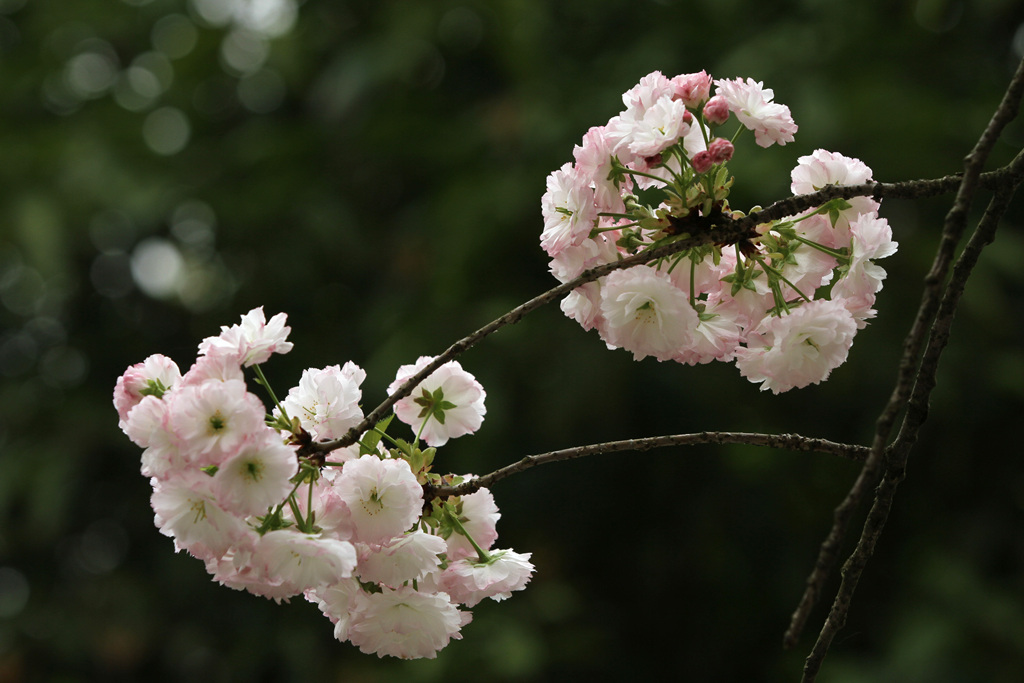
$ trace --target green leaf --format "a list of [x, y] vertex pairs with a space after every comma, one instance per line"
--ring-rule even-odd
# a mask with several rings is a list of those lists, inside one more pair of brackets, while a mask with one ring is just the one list
[[394, 417], [394, 413], [377, 422], [374, 429], [365, 433], [359, 443], [360, 449], [360, 455], [375, 454], [378, 452], [378, 446], [383, 438], [382, 434], [386, 432], [389, 425]]

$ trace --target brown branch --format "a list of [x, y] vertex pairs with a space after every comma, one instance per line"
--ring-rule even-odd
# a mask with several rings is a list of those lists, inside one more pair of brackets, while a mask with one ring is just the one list
[[807, 437], [797, 434], [773, 434], [730, 432], [700, 432], [696, 433], [624, 440], [574, 447], [536, 455], [529, 455], [512, 464], [454, 486], [428, 487], [425, 492], [425, 500], [440, 497], [468, 495], [482, 488], [488, 488], [499, 480], [539, 465], [607, 453], [627, 451], [645, 451], [663, 447], [705, 444], [744, 444], [796, 451], [827, 453], [862, 463], [867, 456], [869, 448], [862, 446], [838, 443], [823, 439]]
[[[319, 456], [355, 443], [364, 433], [383, 418], [396, 402], [409, 395], [425, 379], [440, 367], [497, 330], [517, 322], [530, 312], [567, 294], [578, 287], [598, 279], [612, 271], [654, 261], [694, 247], [710, 243], [731, 243], [753, 236], [753, 229], [759, 224], [795, 215], [836, 198], [848, 199], [858, 196], [870, 196], [876, 199], [889, 198], [918, 198], [936, 196], [953, 192], [961, 176], [953, 175], [936, 179], [906, 181], [894, 183], [869, 183], [852, 186], [829, 186], [813, 193], [795, 196], [775, 202], [766, 208], [737, 219], [721, 216], [696, 235], [588, 270], [572, 281], [557, 286], [535, 297], [453, 344], [420, 371], [410, 378], [339, 439], [309, 444], [300, 448], [300, 456]], [[997, 187], [1005, 183], [1005, 168], [984, 175], [981, 180], [985, 186]]]
[[[825, 563], [826, 547], [835, 536], [841, 541], [849, 522], [849, 515], [885, 469], [856, 549], [844, 565], [840, 587], [821, 632], [805, 663], [803, 681], [809, 683], [814, 681], [836, 633], [843, 627], [856, 586], [884, 526], [896, 487], [904, 476], [906, 458], [927, 413], [927, 400], [934, 382], [938, 360], [948, 338], [950, 323], [965, 282], [983, 246], [990, 242], [1016, 185], [1020, 182], [1019, 171], [1020, 157], [1002, 171], [1004, 179], [970, 241], [971, 251], [961, 255], [949, 284], [944, 285], [954, 253], [966, 227], [968, 212], [980, 183], [981, 170], [1002, 130], [1017, 114], [1024, 87], [1024, 65], [1022, 61], [995, 113], [975, 147], [964, 161], [965, 170], [953, 205], [946, 217], [941, 239], [932, 268], [926, 277], [922, 300], [912, 328], [905, 341], [896, 384], [888, 403], [878, 419], [870, 454], [860, 476], [836, 512], [836, 521], [821, 551], [812, 579], [824, 564], [833, 564], [838, 546], [829, 549]], [[887, 455], [886, 447], [897, 417], [906, 408], [902, 433], [908, 435]], [[800, 634], [792, 625], [784, 642], [793, 642]], [[930, 329], [928, 345], [922, 356], [925, 334]], [[793, 624], [799, 616], [804, 604], [802, 600]]]

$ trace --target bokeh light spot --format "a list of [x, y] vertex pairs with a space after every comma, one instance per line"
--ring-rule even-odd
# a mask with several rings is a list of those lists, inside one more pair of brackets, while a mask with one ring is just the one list
[[170, 14], [158, 20], [154, 25], [151, 32], [151, 40], [154, 48], [171, 59], [177, 59], [185, 56], [190, 53], [195, 46], [198, 38], [198, 33], [195, 26], [189, 18], [180, 14]]
[[163, 107], [152, 112], [147, 116], [143, 125], [143, 138], [152, 151], [162, 155], [172, 155], [182, 150], [187, 144], [191, 133], [191, 129], [188, 119], [181, 110], [171, 107]]
[[11, 618], [17, 616], [24, 608], [28, 601], [30, 593], [30, 585], [25, 576], [19, 571], [11, 567], [0, 567], [0, 618]]
[[176, 246], [168, 240], [161, 238], [149, 238], [139, 243], [133, 251], [131, 258], [131, 273], [138, 287], [147, 294], [155, 298], [166, 298], [176, 293], [180, 281], [183, 275], [185, 267], [184, 259]]

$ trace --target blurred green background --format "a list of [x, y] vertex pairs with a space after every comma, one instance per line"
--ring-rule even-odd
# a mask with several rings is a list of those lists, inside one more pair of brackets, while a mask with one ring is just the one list
[[[329, 622], [303, 600], [284, 606], [221, 587], [152, 526], [148, 482], [138, 474], [139, 451], [119, 432], [110, 393], [124, 368], [158, 351], [189, 367], [198, 341], [255, 306], [288, 313], [295, 350], [264, 367], [281, 394], [308, 368], [353, 360], [367, 370], [363, 407], [376, 406], [399, 365], [432, 353], [554, 284], [537, 243], [545, 176], [566, 161], [585, 131], [620, 111], [619, 95], [650, 71], [754, 77], [773, 89], [801, 127], [793, 144], [761, 151], [747, 135], [737, 151], [733, 205], [742, 208], [784, 197], [796, 158], [821, 147], [864, 159], [881, 181], [955, 173], [992, 112], [1024, 49], [1024, 9], [1017, 0], [798, 1], [422, 0], [0, 0], [0, 681], [479, 681], [614, 680], [795, 681], [825, 612], [817, 610], [797, 651], [783, 653], [780, 641], [837, 504], [856, 476], [857, 466], [823, 456], [738, 447], [704, 447], [606, 456], [539, 468], [496, 485], [501, 546], [532, 553], [538, 571], [529, 588], [505, 603], [481, 604], [463, 636], [432, 661], [379, 660], [333, 640]], [[942, 368], [932, 410], [886, 531], [823, 670], [822, 681], [1024, 681], [1024, 471], [1019, 424], [1024, 401], [1021, 196], [967, 291]], [[531, 453], [606, 440], [711, 429], [793, 432], [864, 443], [890, 391], [897, 360], [949, 199], [882, 204], [900, 246], [877, 306], [880, 313], [827, 383], [779, 396], [761, 393], [731, 366], [686, 367], [610, 352], [551, 305], [491, 338], [461, 358], [488, 391], [488, 417], [478, 435], [450, 443], [438, 456], [441, 468], [482, 473]], [[1024, 126], [1016, 122], [998, 145], [994, 161], [1005, 161], [1024, 145]]]

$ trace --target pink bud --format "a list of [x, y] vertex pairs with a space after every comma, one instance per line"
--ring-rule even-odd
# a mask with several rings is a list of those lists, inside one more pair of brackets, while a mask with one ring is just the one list
[[707, 100], [709, 95], [712, 78], [704, 71], [697, 73], [681, 75], [675, 77], [670, 81], [674, 87], [676, 99], [681, 99], [686, 106], [694, 109]]
[[698, 152], [691, 157], [690, 164], [696, 173], [704, 173], [710, 169], [714, 162], [710, 153], [707, 150]]
[[717, 95], [709, 100], [705, 105], [703, 111], [703, 115], [707, 123], [711, 125], [720, 125], [726, 122], [729, 117], [729, 110], [728, 103], [724, 97]]
[[720, 164], [728, 161], [732, 158], [734, 151], [734, 146], [730, 141], [722, 138], [715, 138], [709, 145], [708, 149], [714, 164]]
[[692, 124], [693, 120], [693, 116], [689, 109], [684, 109], [683, 119], [684, 123], [688, 125]]

